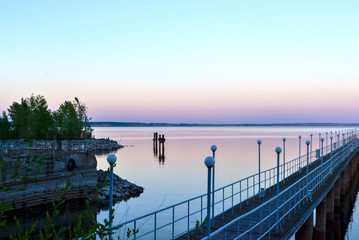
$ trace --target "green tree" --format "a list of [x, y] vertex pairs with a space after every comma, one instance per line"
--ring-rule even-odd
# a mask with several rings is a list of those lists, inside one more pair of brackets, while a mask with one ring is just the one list
[[8, 109], [9, 115], [13, 122], [12, 124], [12, 128], [15, 138], [34, 139], [51, 139], [53, 136], [53, 119], [46, 100], [43, 96], [39, 95], [35, 96], [33, 95], [29, 98], [21, 99], [21, 103], [14, 102]]
[[5, 140], [10, 138], [10, 124], [7, 116], [5, 112], [4, 110], [1, 117], [0, 115], [0, 140]]
[[73, 102], [67, 101], [60, 105], [59, 109], [53, 113], [48, 109], [48, 105], [46, 99], [40, 95], [35, 96], [33, 95], [29, 98], [22, 98], [20, 103], [14, 101], [8, 110], [12, 122], [11, 125], [5, 113], [3, 113], [3, 117], [0, 117], [0, 139], [8, 139], [10, 133], [10, 137], [29, 140], [32, 139], [60, 139], [77, 140], [82, 137], [82, 129], [86, 128], [86, 139], [91, 138], [93, 129], [91, 128], [87, 114], [87, 108], [85, 104], [81, 103], [77, 100]]
[[54, 116], [55, 123], [57, 134], [57, 138], [61, 139], [65, 139], [72, 140], [80, 139], [82, 130], [83, 124], [79, 115], [78, 110], [77, 112], [73, 103], [69, 101], [65, 101], [64, 103], [60, 105], [59, 109], [53, 114]]
[[48, 108], [48, 105], [46, 99], [42, 96], [39, 95], [35, 96], [32, 95], [29, 99], [27, 99], [31, 112], [31, 123], [33, 138], [36, 139], [52, 139], [53, 135], [53, 120], [51, 112]]
[[13, 135], [14, 137], [19, 139], [23, 138], [25, 139], [29, 139], [32, 137], [31, 130], [31, 111], [26, 99], [21, 98], [21, 103], [13, 102], [13, 104], [8, 108], [9, 115], [12, 121], [12, 127]]

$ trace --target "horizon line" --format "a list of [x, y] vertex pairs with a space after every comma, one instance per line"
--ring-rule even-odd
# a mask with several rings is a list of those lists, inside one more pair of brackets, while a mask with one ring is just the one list
[[212, 127], [219, 126], [359, 126], [359, 123], [342, 123], [324, 122], [320, 122], [314, 123], [316, 122], [298, 123], [225, 123], [221, 124], [217, 123], [169, 123], [153, 122], [149, 123], [143, 122], [126, 122], [106, 121], [93, 121], [88, 123], [92, 124], [90, 125], [97, 126], [109, 127], [118, 126], [125, 126], [142, 127], [149, 126], [147, 127], [156, 126], [166, 126], [170, 127], [183, 126], [214, 126]]

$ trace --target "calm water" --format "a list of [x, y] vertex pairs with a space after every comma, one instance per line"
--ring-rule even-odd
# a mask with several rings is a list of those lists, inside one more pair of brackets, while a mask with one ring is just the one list
[[351, 218], [351, 222], [349, 224], [346, 234], [345, 238], [348, 239], [359, 239], [359, 222], [358, 224], [359, 218], [359, 211], [358, 207], [359, 203], [359, 191], [356, 198], [357, 199], [355, 204]]
[[[257, 140], [261, 138], [261, 169], [273, 168], [276, 164], [275, 146], [282, 146], [282, 138], [286, 136], [286, 160], [291, 160], [299, 156], [299, 144], [298, 135], [302, 135], [301, 148], [301, 153], [304, 154], [306, 150], [305, 141], [310, 138], [310, 134], [313, 133], [313, 150], [319, 147], [319, 132], [326, 140], [326, 132], [328, 132], [328, 142], [331, 131], [343, 130], [351, 128], [325, 128], [303, 127], [258, 127], [240, 128], [232, 127], [194, 128], [95, 128], [94, 132], [95, 138], [110, 138], [117, 141], [126, 147], [115, 153], [118, 159], [115, 171], [119, 176], [145, 188], [141, 196], [115, 205], [115, 225], [126, 219], [131, 219], [196, 196], [206, 192], [207, 176], [207, 169], [204, 164], [205, 157], [212, 155], [210, 148], [213, 144], [217, 145], [216, 158], [216, 187], [221, 187], [258, 172], [258, 149]], [[158, 156], [154, 156], [152, 139], [154, 131], [165, 135], [165, 162], [159, 162]], [[97, 155], [98, 169], [108, 169], [108, 164], [106, 160], [107, 155]], [[109, 216], [107, 211], [103, 211], [98, 214], [98, 220], [101, 221]]]

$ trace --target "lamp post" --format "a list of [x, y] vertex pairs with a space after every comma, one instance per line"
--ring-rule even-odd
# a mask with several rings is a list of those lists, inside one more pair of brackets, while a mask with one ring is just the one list
[[[112, 153], [108, 155], [107, 160], [110, 165], [110, 176], [109, 174], [110, 180], [110, 185], [109, 202], [109, 220], [110, 224], [109, 226], [111, 230], [112, 226], [112, 213], [113, 195], [113, 165], [116, 163], [117, 159], [116, 155]], [[109, 238], [110, 240], [112, 239], [112, 235], [110, 233]]]
[[299, 159], [298, 157], [299, 163], [299, 172], [300, 174], [302, 170], [301, 167], [301, 140], [302, 136], [300, 135], [298, 136], [299, 140]]
[[[212, 190], [212, 224], [214, 227], [214, 205], [215, 201], [214, 203], [215, 186], [215, 163], [213, 166], [213, 173]], [[216, 145], [212, 145], [211, 148], [213, 159], [215, 159], [215, 153], [217, 149], [217, 146]]]
[[260, 139], [258, 141], [257, 139], [258, 149], [258, 176], [259, 192], [259, 198], [262, 197], [261, 192], [262, 194], [261, 189], [261, 174], [260, 159], [260, 146], [262, 142]]
[[[84, 108], [84, 138], [85, 142], [84, 147], [84, 151], [86, 151], [86, 139], [87, 129], [87, 125], [86, 121], [87, 121], [86, 117], [86, 113]], [[79, 110], [81, 106], [79, 101], [77, 97], [75, 97], [76, 102], [78, 103], [79, 108]]]
[[323, 157], [324, 159], [323, 152], [323, 146], [324, 138], [322, 138], [324, 137], [320, 138], [320, 140], [322, 143], [322, 154], [320, 160], [320, 162], [321, 166], [320, 164], [321, 179], [323, 179]]
[[325, 138], [326, 144], [326, 154], [328, 150], [328, 132], [326, 132], [326, 140]]
[[208, 169], [208, 178], [207, 195], [207, 236], [209, 240], [210, 234], [210, 214], [210, 205], [211, 199], [210, 201], [211, 185], [211, 169], [215, 164], [215, 160], [213, 157], [209, 156], [204, 160], [204, 162]]
[[277, 147], [275, 150], [275, 151], [277, 154], [277, 190], [276, 207], [277, 208], [276, 215], [276, 232], [280, 231], [279, 230], [279, 173], [280, 175], [279, 170], [279, 164], [280, 154], [282, 150], [280, 147]]
[[283, 142], [283, 182], [285, 185], [285, 146], [286, 138], [284, 137], [282, 138]]
[[323, 156], [324, 158], [323, 146], [324, 138], [323, 137], [321, 138], [320, 139], [322, 146], [322, 156], [321, 154], [322, 158], [322, 165], [323, 163]]
[[306, 140], [307, 150], [307, 160], [306, 175], [306, 183], [307, 195], [307, 199], [308, 201], [309, 191], [309, 187], [308, 183], [309, 183], [308, 179], [309, 167], [309, 144], [311, 144], [310, 140]]
[[331, 163], [331, 167], [330, 171], [331, 169], [330, 173], [334, 172], [333, 171], [333, 167], [332, 164], [333, 160], [332, 157], [333, 151], [332, 146], [333, 136], [330, 136], [331, 143], [331, 147], [330, 148], [331, 150], [330, 155]]
[[345, 133], [343, 131], [343, 146], [344, 146], [346, 142], [345, 141]]
[[338, 138], [337, 131], [335, 131], [334, 136], [335, 137], [334, 142], [335, 146], [334, 149], [336, 150], [338, 147]]
[[312, 140], [313, 134], [310, 134], [310, 139], [311, 137], [310, 142], [310, 161], [311, 163], [312, 153]]
[[345, 134], [343, 131], [342, 135], [343, 133], [343, 160], [344, 160], [346, 152], [345, 151], [345, 146], [346, 142], [345, 138]]
[[319, 133], [319, 142], [318, 140], [319, 147], [319, 151], [320, 149], [320, 143], [321, 137], [321, 133]]

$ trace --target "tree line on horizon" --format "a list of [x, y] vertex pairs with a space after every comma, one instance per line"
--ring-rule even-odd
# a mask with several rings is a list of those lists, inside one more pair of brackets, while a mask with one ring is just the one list
[[[87, 114], [87, 108], [85, 104], [78, 101], [64, 101], [56, 111], [51, 111], [48, 107], [47, 101], [44, 96], [38, 95], [33, 95], [28, 98], [22, 98], [20, 102], [15, 102], [7, 109], [8, 113], [4, 111], [0, 117], [0, 140], [16, 139], [35, 140], [78, 140], [82, 138], [86, 135], [86, 139], [91, 138], [93, 129], [91, 128]], [[83, 132], [84, 124], [86, 124], [86, 133]]]

